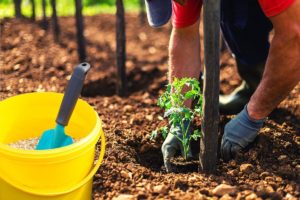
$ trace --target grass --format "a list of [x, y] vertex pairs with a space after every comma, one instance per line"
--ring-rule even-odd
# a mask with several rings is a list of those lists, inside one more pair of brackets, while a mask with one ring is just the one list
[[[83, 15], [93, 15], [101, 13], [115, 13], [115, 0], [82, 0], [83, 4]], [[74, 4], [75, 0], [56, 0], [57, 7], [57, 11], [59, 16], [70, 16], [74, 15], [75, 11], [75, 6]], [[14, 7], [13, 0], [0, 0], [0, 18], [7, 17], [14, 17]], [[139, 4], [139, 0], [123, 0], [125, 7], [126, 11], [132, 12], [136, 12], [140, 9]], [[31, 5], [30, 0], [22, 0], [22, 13], [26, 16], [31, 16]], [[41, 0], [35, 0], [36, 8], [36, 16], [41, 18], [42, 14], [42, 5]], [[50, 0], [46, 0], [47, 4], [47, 11], [46, 9], [47, 16], [51, 16], [51, 11]]]

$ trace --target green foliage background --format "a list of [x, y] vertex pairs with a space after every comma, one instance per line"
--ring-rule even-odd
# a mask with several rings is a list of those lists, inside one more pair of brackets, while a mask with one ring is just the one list
[[[93, 15], [101, 13], [115, 13], [115, 0], [82, 0], [83, 4], [83, 15]], [[74, 15], [75, 11], [75, 7], [74, 4], [75, 0], [56, 0], [57, 7], [57, 11], [59, 16], [65, 16]], [[7, 17], [14, 17], [14, 9], [13, 0], [0, 0], [0, 18]], [[123, 0], [125, 7], [126, 11], [134, 12], [138, 12], [139, 8], [139, 0]], [[26, 16], [31, 16], [31, 5], [30, 0], [22, 0], [22, 13]], [[38, 17], [42, 16], [42, 0], [35, 0], [36, 8], [36, 14]], [[50, 0], [46, 0], [47, 4], [47, 16], [51, 16], [51, 11]]]

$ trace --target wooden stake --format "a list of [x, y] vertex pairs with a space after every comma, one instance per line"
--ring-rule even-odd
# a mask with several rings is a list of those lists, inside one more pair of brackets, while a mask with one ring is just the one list
[[116, 14], [116, 62], [118, 73], [118, 75], [117, 92], [119, 96], [125, 96], [127, 88], [126, 83], [127, 85], [126, 76], [126, 71], [125, 67], [126, 59], [126, 43], [125, 24], [124, 9], [123, 0], [116, 0], [117, 11]]
[[84, 62], [86, 58], [85, 42], [84, 33], [84, 25], [82, 13], [82, 4], [81, 0], [75, 0], [76, 12], [76, 22], [77, 34], [77, 38], [78, 52], [79, 60], [80, 62]]
[[35, 7], [35, 0], [31, 0], [31, 5], [32, 11], [31, 20], [35, 21], [36, 16]]
[[144, 0], [139, 0], [140, 9], [139, 10], [139, 17], [140, 25], [145, 25], [146, 17], [145, 7], [145, 3]]
[[46, 30], [48, 27], [47, 17], [46, 13], [46, 9], [47, 3], [46, 5], [46, 0], [42, 0], [42, 12], [43, 16], [42, 23], [42, 28]]
[[204, 75], [204, 113], [202, 127], [203, 136], [200, 142], [200, 170], [206, 173], [212, 173], [216, 171], [217, 157], [218, 134], [219, 116], [219, 106], [218, 108], [219, 100], [219, 49], [220, 15], [220, 0], [204, 0], [204, 60], [205, 64]]
[[24, 16], [22, 14], [21, 5], [22, 1], [20, 0], [14, 0], [14, 6], [15, 16], [16, 18], [20, 18]]
[[51, 0], [52, 10], [52, 25], [54, 37], [55, 42], [59, 42], [60, 27], [59, 26], [57, 17], [56, 4], [56, 0]]

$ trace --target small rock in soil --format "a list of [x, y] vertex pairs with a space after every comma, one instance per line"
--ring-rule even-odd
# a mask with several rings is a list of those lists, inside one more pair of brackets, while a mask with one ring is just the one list
[[193, 176], [188, 178], [188, 182], [191, 182], [192, 183], [197, 181], [197, 177]]
[[231, 160], [229, 163], [230, 166], [235, 167], [237, 166], [235, 165], [237, 165], [235, 160]]
[[228, 194], [223, 195], [220, 199], [221, 200], [233, 200], [235, 199]]
[[122, 170], [120, 174], [121, 174], [122, 177], [128, 179], [132, 179], [132, 173], [130, 172], [124, 171]]
[[275, 178], [276, 181], [281, 183], [283, 180], [281, 177], [277, 176]]
[[226, 173], [231, 176], [235, 176], [238, 175], [238, 170], [234, 169], [235, 170], [231, 170]]
[[283, 161], [287, 159], [287, 156], [285, 155], [280, 155], [278, 158], [279, 161]]
[[253, 200], [257, 199], [257, 195], [254, 193], [252, 193], [248, 195], [245, 197], [245, 200]]
[[285, 197], [286, 200], [297, 200], [297, 198], [292, 195], [288, 193], [287, 193]]
[[270, 173], [268, 172], [262, 172], [260, 175], [260, 177], [264, 179], [266, 177], [270, 175]]
[[270, 185], [262, 186], [264, 185], [260, 185], [256, 188], [257, 192], [257, 195], [263, 198], [266, 198], [270, 196], [271, 194], [272, 192], [273, 194], [274, 190]]
[[134, 200], [135, 199], [134, 195], [126, 194], [121, 194], [118, 196], [113, 198], [113, 200]]
[[212, 190], [213, 195], [220, 196], [222, 196], [226, 194], [235, 194], [237, 190], [236, 187], [229, 185], [225, 184], [221, 184], [219, 185]]
[[126, 168], [130, 171], [133, 172], [135, 169], [133, 165], [132, 164], [128, 164]]
[[162, 184], [163, 185], [158, 185], [153, 187], [153, 192], [155, 193], [162, 194], [166, 194], [167, 192], [168, 187], [166, 185]]
[[153, 119], [153, 115], [146, 115], [146, 119], [149, 121], [152, 121]]
[[268, 177], [265, 177], [265, 181], [270, 182], [270, 181], [274, 181], [274, 178], [270, 176], [266, 176]]
[[253, 169], [254, 168], [252, 164], [243, 164], [240, 166], [240, 171], [243, 173], [251, 174], [250, 173]]
[[250, 179], [253, 180], [258, 179], [259, 175], [256, 173], [252, 172], [249, 176]]

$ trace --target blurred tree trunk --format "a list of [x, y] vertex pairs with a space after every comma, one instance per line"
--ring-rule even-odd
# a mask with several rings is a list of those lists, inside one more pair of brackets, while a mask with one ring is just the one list
[[35, 0], [30, 0], [31, 2], [32, 11], [31, 20], [35, 21], [36, 16], [35, 7]]
[[75, 0], [76, 12], [76, 22], [77, 34], [78, 52], [80, 62], [84, 62], [86, 57], [85, 43], [84, 32], [84, 25], [82, 13], [82, 1], [80, 0]]
[[139, 0], [140, 10], [139, 14], [140, 24], [143, 25], [145, 24], [146, 15], [145, 10], [145, 4], [144, 0]]
[[117, 9], [116, 14], [116, 61], [118, 73], [118, 75], [117, 92], [119, 96], [125, 96], [127, 91], [126, 71], [125, 67], [126, 59], [126, 45], [125, 26], [125, 22], [124, 9], [123, 0], [116, 0], [116, 5]]
[[46, 13], [46, 9], [47, 3], [46, 5], [46, 0], [42, 0], [42, 15], [43, 13], [42, 26], [44, 30], [45, 28], [45, 31], [48, 27], [48, 25]]
[[52, 10], [52, 25], [53, 29], [54, 39], [56, 42], [60, 42], [59, 41], [60, 28], [58, 22], [56, 8], [56, 0], [51, 0]]
[[14, 6], [15, 16], [16, 18], [20, 18], [23, 17], [21, 10], [21, 6], [22, 0], [14, 0]]

